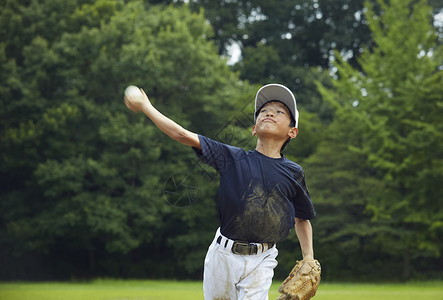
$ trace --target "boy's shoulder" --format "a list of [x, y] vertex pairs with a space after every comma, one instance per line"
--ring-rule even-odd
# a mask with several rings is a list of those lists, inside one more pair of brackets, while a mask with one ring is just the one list
[[300, 165], [286, 157], [285, 158], [282, 162], [282, 164], [286, 167], [293, 173], [296, 178], [303, 178], [304, 176], [304, 171], [302, 167]]
[[222, 157], [227, 156], [236, 160], [243, 158], [247, 155], [248, 151], [236, 146], [231, 145], [220, 141], [217, 141], [202, 135], [199, 135], [201, 146], [203, 151], [210, 151], [214, 155], [218, 157]]
[[302, 171], [302, 167], [299, 164], [294, 161], [290, 159], [285, 156], [282, 157], [284, 158], [283, 163], [289, 167], [290, 167], [297, 169], [301, 169]]

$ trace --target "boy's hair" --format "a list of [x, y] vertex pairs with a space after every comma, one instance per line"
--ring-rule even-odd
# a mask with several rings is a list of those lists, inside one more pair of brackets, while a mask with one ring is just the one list
[[[286, 107], [289, 113], [290, 117], [290, 122], [289, 127], [295, 127], [295, 121], [294, 117], [289, 109], [286, 104], [281, 101], [277, 100], [270, 100], [261, 106], [257, 111], [255, 115], [255, 122], [263, 107], [270, 103], [276, 102], [281, 103]], [[291, 139], [292, 138], [288, 138], [284, 143], [281, 148], [280, 152], [282, 152], [290, 141]]]

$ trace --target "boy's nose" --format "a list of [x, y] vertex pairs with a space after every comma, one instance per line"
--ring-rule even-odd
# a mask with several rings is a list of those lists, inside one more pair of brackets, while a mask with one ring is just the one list
[[274, 114], [272, 111], [268, 110], [266, 116], [273, 116]]

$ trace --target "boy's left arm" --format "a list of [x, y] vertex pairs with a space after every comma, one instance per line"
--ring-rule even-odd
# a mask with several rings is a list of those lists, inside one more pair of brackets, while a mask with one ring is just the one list
[[319, 284], [321, 279], [321, 267], [319, 262], [314, 259], [312, 227], [310, 221], [297, 218], [295, 218], [295, 230], [302, 250], [303, 260], [297, 262], [297, 263], [293, 268], [288, 276], [279, 287], [280, 296], [277, 300], [310, 299], [315, 296]]
[[313, 260], [314, 258], [313, 243], [313, 233], [311, 224], [309, 220], [305, 220], [297, 218], [295, 218], [295, 229], [300, 245], [303, 257], [303, 259]]

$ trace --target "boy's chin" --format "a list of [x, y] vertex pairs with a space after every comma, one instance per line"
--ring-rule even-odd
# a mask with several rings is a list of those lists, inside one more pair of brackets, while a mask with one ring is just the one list
[[271, 139], [276, 140], [281, 139], [282, 141], [286, 141], [289, 137], [280, 133], [276, 132], [273, 130], [261, 130], [255, 133], [256, 136], [261, 139]]

